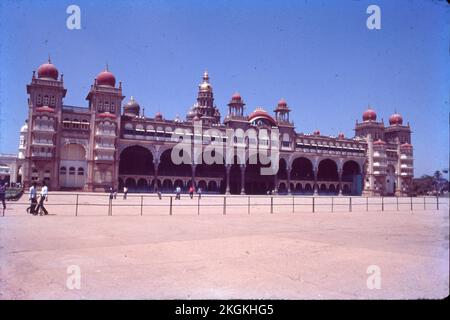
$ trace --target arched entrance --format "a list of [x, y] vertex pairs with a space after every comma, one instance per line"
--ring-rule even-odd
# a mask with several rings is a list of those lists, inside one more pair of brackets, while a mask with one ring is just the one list
[[386, 174], [385, 191], [388, 196], [389, 195], [394, 195], [395, 193], [395, 167], [392, 165], [388, 165], [386, 170], [387, 176]]
[[265, 175], [261, 174], [261, 168], [267, 167], [266, 168], [270, 167], [270, 165], [262, 165], [258, 155], [253, 155], [257, 159], [256, 164], [250, 163], [249, 159], [246, 164], [245, 173], [245, 194], [266, 194], [273, 191], [275, 186], [274, 185], [274, 175]]
[[72, 188], [76, 189], [83, 188], [85, 183], [87, 167], [86, 152], [84, 147], [79, 144], [71, 143], [63, 146], [61, 152], [61, 156], [59, 172], [59, 183], [62, 188]]
[[129, 192], [148, 192], [148, 181], [153, 177], [154, 173], [153, 155], [147, 148], [140, 146], [131, 146], [126, 148], [121, 152], [119, 166], [119, 189], [124, 189], [120, 182], [124, 180]]
[[351, 182], [351, 189], [343, 188], [343, 194], [361, 195], [362, 191], [362, 179], [361, 170], [359, 164], [353, 160], [349, 160], [344, 163], [343, 167], [342, 176], [342, 182]]

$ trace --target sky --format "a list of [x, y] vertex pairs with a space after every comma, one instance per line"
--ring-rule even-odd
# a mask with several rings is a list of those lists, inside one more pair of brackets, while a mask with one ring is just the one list
[[[288, 102], [297, 132], [311, 133], [318, 128], [322, 134], [335, 135], [342, 132], [348, 137], [353, 137], [355, 120], [361, 121], [362, 114], [369, 104], [388, 125], [388, 117], [396, 111], [403, 115], [404, 123], [411, 123], [415, 162], [415, 177], [449, 168], [449, 108], [450, 68], [449, 53], [450, 31], [450, 7], [446, 1], [358, 1], [354, 0], [296, 1], [231, 0], [227, 1], [182, 0], [160, 1], [60, 1], [19, 1], [1, 0], [0, 5], [0, 153], [17, 153], [20, 128], [27, 116], [27, 101], [26, 86], [31, 80], [32, 72], [50, 56], [52, 61], [63, 75], [67, 94], [63, 104], [87, 107], [86, 95], [97, 74], [108, 64], [116, 79], [123, 82], [124, 103], [133, 95], [149, 117], [160, 111], [168, 120], [178, 115], [183, 118], [196, 99], [198, 87], [204, 70], [208, 70], [216, 103], [224, 117], [227, 112], [227, 104], [234, 92], [239, 92], [246, 103], [246, 114], [260, 106], [271, 113], [281, 97]], [[381, 12], [381, 30], [369, 30], [366, 25], [367, 7], [372, 4], [379, 5]], [[81, 10], [81, 30], [69, 30], [66, 26], [67, 6], [77, 4]]]

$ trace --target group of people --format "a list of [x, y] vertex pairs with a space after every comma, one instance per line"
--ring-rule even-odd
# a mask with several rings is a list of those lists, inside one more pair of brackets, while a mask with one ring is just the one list
[[48, 201], [48, 188], [45, 182], [45, 180], [38, 196], [37, 189], [37, 184], [38, 183], [34, 182], [33, 183], [29, 190], [29, 196], [30, 206], [26, 209], [27, 213], [29, 213], [33, 215], [48, 215], [48, 211], [46, 209], [44, 205], [45, 202]]
[[[117, 190], [111, 187], [110, 186], [109, 193], [109, 198], [110, 200], [117, 199]], [[175, 189], [175, 199], [181, 199], [181, 188], [182, 187], [178, 186]], [[128, 191], [128, 187], [125, 186], [123, 189], [123, 199], [125, 200], [127, 199]], [[154, 191], [158, 196], [161, 201], [162, 196], [161, 192], [157, 186], [156, 186]], [[193, 199], [194, 194], [195, 190], [192, 186], [189, 189], [189, 194], [191, 199]], [[199, 188], [198, 187], [197, 192], [199, 199], [201, 198], [202, 190], [203, 189]]]

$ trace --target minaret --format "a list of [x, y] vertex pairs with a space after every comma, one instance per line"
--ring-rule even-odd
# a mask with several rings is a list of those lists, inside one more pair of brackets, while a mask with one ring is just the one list
[[[118, 178], [119, 156], [117, 150], [118, 137], [120, 126], [121, 105], [124, 98], [122, 94], [122, 83], [116, 88], [116, 79], [113, 73], [109, 71], [108, 65], [106, 69], [98, 74], [94, 81], [86, 98], [89, 102], [89, 108], [91, 112], [91, 120], [89, 145], [93, 147], [89, 149], [87, 157], [88, 163], [88, 172], [85, 190], [90, 191], [103, 190], [110, 187], [118, 189]], [[103, 134], [107, 130], [109, 134]]]
[[56, 149], [60, 145], [61, 129], [57, 124], [61, 123], [63, 98], [66, 94], [62, 79], [59, 75], [58, 69], [52, 63], [49, 56], [48, 62], [41, 65], [37, 70], [37, 78], [34, 70], [32, 76], [31, 83], [27, 85], [28, 101], [28, 131], [24, 133], [26, 144], [23, 156], [25, 157], [22, 168], [23, 176], [23, 183], [25, 188], [29, 187], [32, 182], [36, 182], [40, 185], [44, 180], [52, 191], [59, 188], [58, 180], [59, 156]]
[[203, 75], [202, 81], [203, 82], [199, 84], [199, 88], [197, 100], [196, 113], [200, 118], [204, 125], [208, 125], [215, 124], [220, 122], [220, 114], [216, 106], [214, 106], [214, 100], [212, 87], [209, 81], [209, 76], [206, 70]]
[[287, 102], [282, 98], [278, 103], [278, 104], [275, 110], [274, 109], [275, 115], [275, 119], [276, 117], [277, 122], [282, 123], [289, 123], [289, 116], [290, 110], [287, 105]]

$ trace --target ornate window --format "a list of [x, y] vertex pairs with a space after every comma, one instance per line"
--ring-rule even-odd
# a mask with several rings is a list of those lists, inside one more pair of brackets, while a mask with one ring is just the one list
[[50, 102], [51, 106], [55, 106], [56, 102], [55, 96], [52, 96], [51, 99], [51, 104]]
[[60, 175], [66, 175], [67, 171], [66, 166], [65, 168], [64, 166], [60, 168]]
[[39, 94], [37, 98], [37, 105], [40, 106], [42, 105], [42, 96]]
[[50, 105], [49, 104], [49, 97], [46, 95], [45, 95], [43, 100], [43, 104], [46, 106]]
[[78, 174], [79, 176], [83, 176], [84, 174], [84, 168], [80, 167], [78, 169]]
[[69, 170], [69, 175], [75, 175], [75, 168], [74, 167], [70, 167]]

